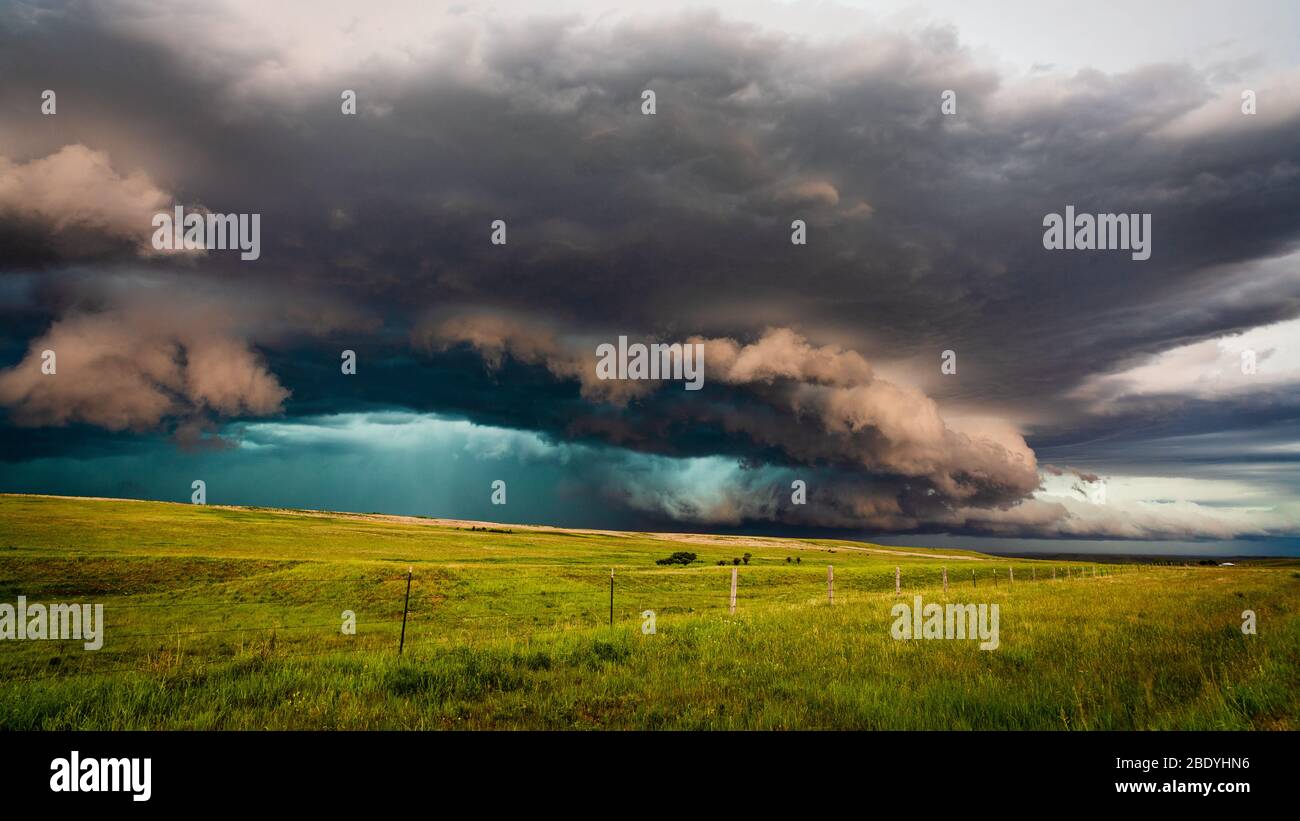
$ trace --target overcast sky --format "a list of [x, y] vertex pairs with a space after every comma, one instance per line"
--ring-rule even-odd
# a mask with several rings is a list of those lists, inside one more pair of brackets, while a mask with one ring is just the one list
[[[193, 479], [207, 481], [209, 502], [300, 506], [608, 527], [812, 533], [1001, 549], [1297, 552], [1300, 383], [1300, 13], [1294, 3], [544, 3], [133, 3], [5, 4], [0, 28], [0, 490], [188, 500]], [[704, 345], [705, 387], [598, 379], [595, 347], [618, 337]], [[153, 215], [174, 209], [260, 215], [260, 258], [219, 250], [170, 252], [152, 247]], [[1151, 215], [1150, 259], [1117, 250], [1046, 250], [1043, 218], [1066, 210]], [[807, 223], [807, 245], [791, 244], [791, 221]], [[490, 484], [507, 482], [507, 504], [492, 505]], [[341, 373], [342, 351], [357, 352], [357, 374]], [[494, 219], [509, 227], [505, 246], [490, 242]], [[341, 112], [343, 90], [356, 91], [356, 115]], [[57, 353], [57, 373], [41, 372], [45, 350]], [[793, 503], [794, 481], [807, 483], [807, 504]], [[56, 92], [56, 112], [42, 113], [43, 91]], [[656, 112], [642, 113], [644, 90], [655, 91]], [[956, 373], [941, 371], [944, 351], [955, 353]]]

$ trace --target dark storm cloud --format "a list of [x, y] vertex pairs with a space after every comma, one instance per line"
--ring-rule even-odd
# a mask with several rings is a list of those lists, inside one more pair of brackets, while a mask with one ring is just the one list
[[[711, 385], [705, 402], [659, 390], [621, 405], [590, 397], [568, 351], [490, 353], [472, 344], [421, 344], [429, 312], [506, 315], [580, 341], [620, 334], [757, 343], [769, 328], [796, 329], [815, 347], [834, 341], [873, 360], [899, 360], [940, 404], [1029, 417], [1040, 440], [1066, 445], [1072, 432], [1104, 427], [1068, 397], [1083, 380], [1150, 353], [1300, 315], [1300, 280], [1284, 271], [1260, 278], [1258, 262], [1295, 249], [1300, 236], [1300, 104], [1279, 98], [1269, 118], [1242, 119], [1235, 93], [1185, 65], [1150, 66], [1114, 76], [1091, 71], [1012, 82], [973, 58], [949, 29], [859, 34], [837, 43], [810, 42], [702, 13], [598, 28], [571, 18], [441, 22], [409, 64], [380, 58], [300, 72], [261, 37], [235, 38], [200, 14], [76, 4], [38, 11], [17, 4], [0, 14], [0, 210], [0, 278], [37, 277], [40, 284], [3, 303], [9, 371], [0, 386], [11, 424], [97, 423], [110, 428], [176, 428], [253, 414], [304, 414], [397, 407], [449, 412], [485, 422], [676, 456], [725, 455], [777, 468], [834, 466], [835, 503], [820, 523], [973, 529], [967, 506], [999, 516], [1034, 488], [1012, 458], [1024, 442], [973, 436], [1001, 453], [981, 468], [942, 432], [933, 439], [952, 465], [915, 467], [877, 457], [910, 444], [871, 418], [846, 438], [825, 423], [852, 417], [802, 375]], [[216, 211], [261, 213], [264, 251], [254, 265], [215, 251], [183, 261], [150, 253], [141, 214], [163, 200]], [[1068, 205], [1087, 212], [1151, 212], [1154, 254], [1145, 263], [1111, 252], [1045, 252], [1041, 218]], [[114, 363], [104, 381], [55, 395], [30, 373], [36, 356], [50, 342]], [[1126, 407], [1124, 426], [1138, 430], [1168, 408]], [[960, 377], [935, 379], [942, 350], [958, 352]], [[341, 349], [359, 351], [357, 378], [337, 378]], [[339, 115], [342, 88], [358, 91], [359, 116]], [[59, 114], [41, 117], [39, 92], [58, 90]], [[809, 245], [790, 245], [790, 220], [808, 221]], [[508, 221], [509, 245], [487, 242], [493, 219]], [[958, 114], [939, 113], [942, 90], [957, 91]], [[656, 91], [658, 113], [641, 115], [641, 91]], [[1053, 520], [1050, 513], [1023, 517], [1029, 529]], [[204, 350], [231, 352], [208, 367]], [[112, 328], [118, 351], [94, 334]], [[846, 390], [893, 383], [863, 378]], [[127, 352], [153, 350], [152, 367]]]

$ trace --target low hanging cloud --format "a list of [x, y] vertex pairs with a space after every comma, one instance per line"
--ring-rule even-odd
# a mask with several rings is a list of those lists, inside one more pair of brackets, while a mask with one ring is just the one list
[[558, 379], [579, 381], [583, 398], [622, 405], [638, 396], [644, 396], [657, 386], [649, 381], [601, 380], [596, 376], [595, 359], [585, 355], [578, 340], [562, 338], [544, 323], [529, 319], [489, 312], [473, 312], [449, 318], [430, 317], [417, 325], [411, 336], [415, 346], [426, 351], [445, 351], [457, 345], [466, 345], [478, 352], [489, 369], [499, 369], [507, 357], [526, 364], [541, 366]]
[[[1066, 466], [1038, 465], [1034, 452], [1011, 426], [988, 420], [946, 419], [935, 402], [919, 390], [880, 378], [863, 355], [836, 345], [815, 345], [791, 328], [769, 328], [749, 343], [730, 338], [689, 337], [687, 343], [704, 345], [705, 389], [689, 399], [672, 383], [650, 380], [600, 381], [596, 376], [594, 338], [561, 333], [543, 321], [484, 312], [421, 325], [414, 339], [427, 350], [446, 351], [461, 345], [478, 352], [489, 369], [501, 369], [509, 358], [544, 370], [559, 381], [577, 382], [591, 416], [574, 419], [563, 435], [583, 435], [632, 451], [655, 453], [659, 431], [717, 427], [728, 436], [728, 452], [700, 449], [676, 455], [688, 458], [625, 459], [592, 467], [588, 492], [609, 504], [670, 524], [712, 527], [760, 523], [884, 531], [959, 532], [989, 536], [1189, 540], [1279, 536], [1292, 530], [1286, 514], [1266, 509], [1210, 507], [1190, 502], [1098, 501], [1093, 492], [1104, 482], [1097, 474]], [[1082, 499], [1042, 493], [1044, 477], [1066, 482]], [[807, 488], [807, 504], [792, 503], [791, 484], [801, 479]]]
[[[248, 415], [261, 416], [279, 413], [289, 393], [266, 368], [259, 356], [245, 341], [232, 334], [230, 320], [213, 313], [213, 309], [153, 299], [122, 301], [99, 311], [77, 309], [53, 323], [46, 333], [33, 340], [25, 357], [16, 366], [0, 372], [0, 405], [8, 408], [11, 422], [26, 427], [85, 423], [112, 430], [146, 431], [159, 428], [167, 420], [177, 420], [189, 431], [197, 420]], [[53, 351], [55, 374], [43, 373], [44, 351]]]
[[114, 167], [108, 153], [75, 143], [49, 155], [19, 164], [0, 154], [0, 221], [9, 220], [46, 240], [63, 258], [77, 258], [105, 253], [124, 247], [142, 255], [151, 255], [151, 220], [156, 213], [170, 210], [174, 200], [145, 173], [137, 170], [124, 175]]
[[[943, 504], [1008, 505], [1028, 497], [1039, 485], [1035, 456], [1022, 437], [1009, 430], [961, 431], [946, 423], [934, 401], [915, 389], [876, 378], [868, 361], [858, 353], [833, 345], [816, 346], [791, 328], [770, 328], [750, 344], [727, 338], [690, 337], [686, 343], [703, 345], [705, 386], [702, 397], [657, 403], [648, 400], [665, 382], [652, 380], [599, 380], [596, 374], [595, 344], [591, 340], [566, 337], [537, 322], [484, 314], [429, 323], [415, 334], [416, 341], [441, 351], [459, 344], [476, 350], [490, 367], [499, 368], [505, 357], [542, 367], [558, 379], [577, 381], [585, 400], [622, 410], [626, 417], [593, 414], [590, 420], [576, 420], [572, 429], [633, 450], [652, 450], [656, 433], [666, 425], [712, 427], [726, 434], [756, 462], [772, 461], [781, 466], [834, 467], [881, 478], [869, 502], [845, 500], [834, 520], [841, 526], [879, 517], [906, 518], [909, 507], [919, 513]], [[744, 510], [739, 500], [731, 508]]]
[[[661, 464], [657, 467], [602, 467], [590, 491], [599, 498], [664, 522], [703, 527], [731, 527], [764, 523], [839, 529], [869, 529], [879, 531], [954, 532], [993, 537], [1200, 541], [1210, 539], [1285, 537], [1295, 532], [1291, 518], [1281, 511], [1247, 508], [1212, 507], [1189, 502], [1125, 502], [1104, 504], [1059, 497], [1029, 498], [1009, 506], [954, 506], [930, 497], [924, 505], [899, 493], [899, 486], [885, 478], [835, 476], [818, 471], [734, 470], [726, 473], [706, 472], [700, 480], [696, 466]], [[808, 504], [791, 504], [791, 482], [801, 476], [807, 483]]]
[[1008, 537], [1051, 537], [1141, 540], [1191, 540], [1253, 538], [1291, 535], [1295, 532], [1294, 519], [1279, 511], [1242, 508], [1233, 509], [1213, 508], [1189, 502], [1138, 502], [1095, 504], [1069, 498], [1053, 497], [1032, 500], [1006, 509], [964, 508], [956, 511], [945, 521], [935, 522], [961, 531]]

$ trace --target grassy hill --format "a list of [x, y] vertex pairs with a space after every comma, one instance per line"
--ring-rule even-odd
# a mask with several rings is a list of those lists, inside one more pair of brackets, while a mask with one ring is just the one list
[[[852, 542], [570, 530], [402, 517], [0, 494], [0, 602], [103, 603], [107, 625], [103, 649], [87, 653], [77, 641], [0, 641], [0, 728], [1017, 728], [1300, 728], [1300, 572], [1294, 562], [1184, 568], [1000, 559], [969, 551], [884, 547]], [[891, 637], [892, 606], [919, 593], [929, 602], [998, 603], [1001, 646], [990, 652], [964, 640], [897, 641]], [[678, 550], [698, 554], [688, 567], [656, 564]], [[1242, 610], [1257, 613], [1258, 635], [1242, 635]], [[739, 560], [737, 610], [729, 613], [733, 561]], [[356, 635], [341, 632], [343, 611], [355, 613]], [[410, 581], [403, 654], [398, 656], [409, 568]], [[655, 612], [655, 634], [641, 632], [646, 610]], [[834, 603], [828, 601], [827, 566], [834, 566]], [[894, 596], [896, 568], [901, 577], [903, 597]]]

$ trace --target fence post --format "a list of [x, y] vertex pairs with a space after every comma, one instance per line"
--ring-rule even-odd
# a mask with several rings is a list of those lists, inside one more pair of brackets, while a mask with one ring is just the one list
[[403, 612], [401, 631], [399, 642], [399, 655], [403, 654], [405, 631], [409, 606], [409, 598], [411, 583], [412, 571], [413, 567], [408, 567], [408, 573]]
[[612, 628], [614, 619], [614, 568], [611, 568], [610, 577], [610, 597], [609, 620], [609, 624]]
[[833, 570], [833, 565], [828, 565], [828, 575], [827, 579], [828, 593], [828, 602], [833, 605], [833, 585], [834, 581]]
[[1014, 568], [1009, 566], [1009, 584], [1014, 584]]
[[901, 595], [901, 568], [896, 565], [896, 595]]
[[943, 583], [944, 595], [947, 596], [948, 592], [948, 576], [946, 566], [943, 566]]
[[976, 577], [976, 573], [975, 569], [972, 569], [972, 587], [975, 588], [977, 587]]
[[1052, 568], [1052, 580], [1056, 580], [1056, 568], [1054, 565]]
[[736, 609], [737, 587], [737, 578], [738, 568], [733, 566], [731, 574], [730, 605], [730, 613], [734, 615]]

